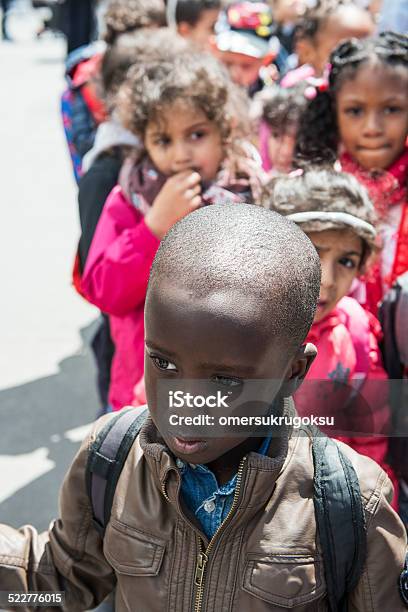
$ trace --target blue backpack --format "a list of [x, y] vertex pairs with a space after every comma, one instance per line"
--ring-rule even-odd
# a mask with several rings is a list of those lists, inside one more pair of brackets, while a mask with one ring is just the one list
[[89, 59], [101, 50], [100, 42], [87, 45], [73, 51], [69, 55], [66, 61], [65, 77], [67, 82], [67, 88], [62, 92], [60, 107], [65, 135], [73, 167], [74, 175], [77, 183], [82, 175], [82, 160], [87, 151], [91, 149], [93, 145], [95, 137], [97, 125], [91, 112], [87, 105], [79, 87], [74, 86], [72, 77], [76, 68], [80, 63]]

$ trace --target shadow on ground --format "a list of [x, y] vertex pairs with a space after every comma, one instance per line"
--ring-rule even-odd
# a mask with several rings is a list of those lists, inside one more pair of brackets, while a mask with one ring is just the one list
[[81, 443], [65, 438], [63, 433], [94, 421], [99, 407], [95, 384], [95, 369], [89, 343], [98, 325], [96, 321], [81, 331], [83, 346], [79, 352], [61, 361], [58, 374], [36, 380], [20, 386], [0, 391], [0, 455], [13, 456], [30, 453], [42, 447], [48, 448], [48, 459], [55, 462], [55, 467], [15, 493], [0, 504], [0, 521], [18, 527], [26, 523], [32, 524], [39, 530], [46, 529], [53, 518], [57, 516], [58, 502], [58, 493], [63, 477]]

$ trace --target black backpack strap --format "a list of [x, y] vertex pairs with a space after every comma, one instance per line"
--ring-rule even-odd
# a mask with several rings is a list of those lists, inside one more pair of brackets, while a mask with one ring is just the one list
[[397, 282], [385, 295], [379, 307], [378, 316], [383, 332], [383, 336], [380, 345], [384, 366], [390, 378], [395, 379], [400, 378], [402, 374], [402, 370], [397, 343], [395, 328], [396, 312], [398, 302], [400, 297], [401, 288]]
[[318, 430], [313, 428], [314, 492], [314, 503], [318, 533], [323, 551], [324, 568], [330, 612], [347, 612], [347, 596], [356, 586], [362, 572], [366, 556], [366, 532], [365, 517], [357, 475], [350, 461], [341, 451], [337, 444]]
[[399, 587], [400, 593], [402, 600], [408, 609], [408, 552], [406, 555], [403, 572], [402, 570], [399, 580]]
[[86, 469], [86, 485], [93, 512], [93, 522], [98, 531], [103, 535], [110, 518], [112, 505], [117, 483], [125, 461], [132, 445], [148, 415], [147, 408], [140, 413], [140, 409], [132, 408], [128, 410], [122, 410], [104, 426], [90, 447]]

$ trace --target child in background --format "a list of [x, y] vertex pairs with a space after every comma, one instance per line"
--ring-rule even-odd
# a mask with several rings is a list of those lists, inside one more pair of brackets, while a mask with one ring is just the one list
[[[140, 146], [138, 138], [122, 126], [115, 111], [117, 91], [124, 80], [130, 66], [147, 61], [165, 59], [187, 48], [185, 41], [167, 28], [160, 28], [152, 38], [150, 29], [127, 34], [120, 35], [104, 54], [101, 67], [101, 75], [103, 91], [103, 99], [109, 115], [108, 120], [100, 124], [97, 130], [93, 148], [85, 155], [82, 166], [85, 173], [79, 181], [78, 197], [81, 232], [73, 278], [76, 289], [82, 294], [81, 279], [88, 253], [102, 209], [109, 194], [118, 181], [119, 172], [126, 155], [131, 149]], [[110, 372], [114, 349], [110, 334], [108, 317], [103, 314], [100, 325], [92, 341], [92, 347], [97, 365], [99, 394], [103, 411], [108, 405], [108, 393], [110, 382]]]
[[275, 26], [275, 33], [280, 43], [280, 55], [284, 56], [284, 63], [280, 72], [282, 76], [287, 70], [292, 69], [297, 65], [297, 60], [294, 45], [295, 41], [294, 39], [295, 27], [306, 10], [308, 2], [304, 0], [268, 0], [273, 12], [273, 19]]
[[119, 171], [126, 156], [133, 149], [141, 146], [139, 138], [121, 125], [116, 108], [117, 94], [131, 66], [169, 59], [179, 53], [188, 51], [188, 44], [168, 28], [160, 28], [152, 38], [150, 30], [141, 30], [135, 33], [121, 35], [106, 52], [102, 61], [101, 72], [103, 99], [109, 115], [109, 119], [98, 127], [93, 148], [85, 156], [83, 162], [84, 175], [79, 184], [79, 208], [82, 234], [79, 245], [80, 269], [84, 269], [88, 253], [95, 229], [107, 197], [118, 181]]
[[251, 96], [263, 88], [265, 84], [272, 84], [277, 76], [277, 68], [271, 63], [277, 55], [279, 50], [279, 42], [273, 35], [272, 12], [267, 4], [260, 2], [237, 2], [228, 6], [220, 15], [219, 21], [216, 25], [216, 36], [213, 42], [213, 50], [215, 55], [227, 67], [234, 82], [246, 88]]
[[[92, 148], [97, 127], [103, 122], [107, 120], [107, 112], [101, 96], [100, 85], [100, 73], [102, 60], [106, 47], [100, 40], [97, 44], [79, 48], [69, 55], [66, 62], [66, 76], [68, 87], [61, 96], [61, 109], [65, 133], [73, 166], [75, 178], [78, 182], [83, 173], [82, 164], [84, 155]], [[108, 47], [114, 44], [118, 36], [135, 31], [142, 28], [159, 28], [166, 24], [163, 0], [110, 0], [104, 18], [106, 30], [104, 38], [105, 42]]]
[[300, 20], [295, 31], [295, 49], [298, 56], [299, 68], [287, 73], [281, 83], [283, 87], [291, 87], [296, 83], [309, 77], [326, 78], [326, 70], [330, 54], [340, 41], [351, 38], [364, 38], [374, 34], [374, 24], [370, 15], [367, 11], [351, 2], [343, 2], [336, 0], [319, 0], [313, 7], [307, 10]]
[[112, 334], [116, 350], [112, 368], [110, 403], [116, 411], [132, 401], [134, 386], [143, 375], [144, 303], [149, 270], [160, 241], [174, 223], [200, 206], [210, 204], [215, 197], [230, 201], [252, 201], [249, 177], [231, 175], [231, 165], [238, 153], [238, 144], [232, 125], [230, 100], [234, 87], [223, 68], [208, 54], [181, 54], [175, 61], [149, 64], [133, 68], [120, 94], [118, 106], [124, 125], [141, 140], [144, 149], [136, 159], [128, 159], [122, 168], [119, 186], [113, 190], [102, 212], [91, 247], [82, 281], [82, 287], [87, 298], [110, 316]]
[[301, 83], [291, 88], [286, 89], [273, 85], [256, 94], [253, 104], [253, 111], [257, 125], [259, 149], [264, 170], [271, 173], [289, 173], [292, 169], [296, 137], [300, 117], [307, 104], [307, 85]]
[[[387, 376], [382, 364], [378, 343], [381, 338], [380, 323], [353, 298], [347, 297], [354, 279], [363, 272], [376, 246], [375, 212], [367, 193], [352, 176], [329, 169], [311, 169], [298, 176], [274, 179], [271, 186], [270, 207], [294, 221], [303, 229], [314, 245], [320, 257], [322, 272], [319, 300], [314, 322], [306, 340], [317, 346], [318, 354], [306, 378], [306, 383], [296, 395], [296, 405], [300, 415], [320, 414], [334, 416], [334, 429], [337, 438], [347, 443], [358, 452], [374, 459], [387, 471], [396, 485], [395, 477], [386, 462], [390, 424]], [[325, 431], [331, 436], [332, 427]]]
[[380, 262], [366, 279], [364, 292], [360, 292], [359, 299], [376, 315], [379, 301], [398, 276], [408, 270], [408, 203], [407, 198], [408, 152], [406, 141], [408, 132], [408, 37], [391, 33], [385, 33], [371, 39], [349, 41], [342, 44], [330, 56], [331, 67], [328, 91], [318, 91], [303, 115], [299, 129], [297, 150], [300, 161], [334, 161], [338, 156], [343, 171], [353, 174], [367, 188], [379, 218], [379, 229], [383, 244]]
[[187, 38], [198, 47], [204, 50], [210, 50], [210, 41], [214, 33], [214, 29], [221, 9], [221, 0], [166, 0], [166, 9], [167, 23], [169, 27], [175, 28], [180, 36]]

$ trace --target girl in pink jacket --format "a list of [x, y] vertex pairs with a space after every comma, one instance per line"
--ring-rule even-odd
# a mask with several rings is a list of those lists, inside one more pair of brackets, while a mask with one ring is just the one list
[[107, 199], [92, 242], [82, 280], [82, 289], [88, 300], [110, 315], [111, 331], [116, 353], [112, 365], [109, 399], [113, 409], [118, 410], [132, 402], [135, 385], [143, 376], [144, 348], [144, 303], [150, 268], [160, 241], [173, 224], [198, 207], [216, 202], [250, 201], [258, 178], [239, 175], [234, 169], [242, 164], [236, 132], [232, 127], [230, 98], [233, 86], [223, 68], [212, 58], [203, 54], [189, 53], [166, 62], [153, 62], [133, 67], [119, 96], [118, 109], [124, 126], [141, 139], [143, 150], [136, 159], [125, 160], [118, 183]]
[[353, 282], [365, 269], [373, 252], [377, 251], [374, 208], [365, 190], [353, 176], [327, 169], [311, 169], [301, 174], [298, 170], [289, 177], [277, 179], [272, 183], [270, 206], [299, 224], [313, 242], [320, 256], [322, 272], [320, 295], [314, 322], [307, 338], [318, 348], [318, 354], [309, 371], [305, 382], [296, 394], [296, 406], [300, 415], [328, 418], [327, 424], [320, 427], [328, 434], [347, 443], [357, 451], [374, 459], [388, 472], [396, 485], [396, 480], [386, 460], [390, 422], [387, 376], [382, 364], [378, 343], [381, 337], [380, 324], [374, 316], [348, 295]]

